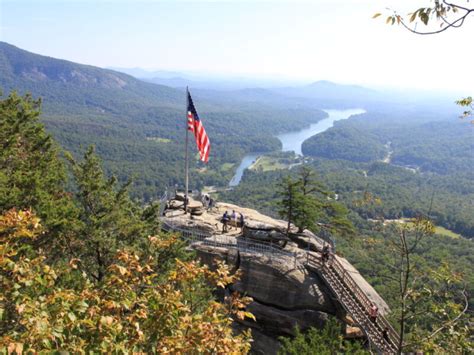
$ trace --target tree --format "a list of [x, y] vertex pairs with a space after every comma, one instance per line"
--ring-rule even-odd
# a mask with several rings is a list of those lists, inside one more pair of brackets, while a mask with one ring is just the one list
[[304, 165], [298, 172], [295, 180], [290, 176], [284, 177], [280, 183], [280, 194], [282, 199], [279, 203], [280, 210], [279, 211], [280, 216], [288, 220], [287, 234], [290, 230], [291, 223], [298, 227], [298, 232], [301, 233], [305, 228], [316, 232], [324, 229], [334, 233], [345, 234], [349, 234], [353, 232], [352, 224], [347, 219], [347, 209], [330, 198], [331, 194], [315, 179], [315, 174], [313, 170]]
[[22, 97], [13, 91], [8, 97], [0, 101], [0, 212], [9, 210], [14, 207], [21, 209], [34, 209], [50, 233], [36, 240], [36, 244], [55, 243], [63, 236], [69, 233], [73, 228], [69, 222], [74, 219], [75, 214], [70, 195], [65, 191], [66, 179], [64, 165], [59, 157], [59, 148], [52, 138], [45, 130], [39, 119], [41, 104], [41, 100], [34, 100], [29, 94]]
[[116, 177], [106, 178], [93, 145], [86, 150], [82, 162], [77, 162], [67, 153], [67, 158], [71, 164], [77, 190], [75, 199], [78, 211], [79, 230], [68, 242], [68, 249], [72, 256], [84, 259], [84, 270], [98, 281], [102, 280], [115, 254], [117, 249], [125, 247], [137, 247], [144, 238], [157, 232], [158, 226], [156, 211], [156, 206], [153, 205], [144, 211], [130, 199], [128, 192], [129, 183], [118, 187]]
[[194, 262], [177, 261], [176, 267], [164, 274], [158, 271], [160, 260], [155, 256], [173, 247], [178, 237], [171, 235], [159, 235], [147, 238], [140, 253], [126, 250], [118, 250], [101, 283], [92, 282], [79, 270], [83, 260], [72, 259], [67, 263], [48, 265], [44, 253], [25, 246], [25, 240], [36, 239], [44, 230], [33, 212], [11, 210], [0, 216], [0, 330], [0, 353], [68, 352], [143, 353], [247, 353], [250, 347], [248, 332], [238, 336], [232, 334], [232, 316], [242, 319], [253, 316], [243, 310], [250, 299], [233, 294], [222, 303], [215, 302], [210, 291], [216, 287], [225, 287], [236, 280], [237, 275], [231, 275], [228, 267], [221, 263], [212, 271]]
[[287, 234], [291, 233], [290, 232], [291, 224], [294, 222], [295, 214], [294, 210], [297, 203], [297, 199], [299, 194], [298, 187], [298, 182], [293, 180], [291, 176], [285, 176], [281, 181], [279, 185], [279, 192], [282, 198], [279, 204], [280, 209], [278, 211], [279, 215], [284, 218], [288, 221], [287, 228]]
[[281, 355], [310, 355], [317, 354], [326, 355], [346, 353], [349, 354], [369, 354], [369, 352], [363, 349], [362, 345], [358, 342], [345, 341], [341, 333], [341, 325], [335, 318], [328, 321], [323, 329], [310, 328], [306, 333], [302, 333], [297, 327], [295, 330], [295, 335], [293, 339], [282, 337], [280, 338], [282, 345], [278, 353]]
[[449, 350], [455, 352], [466, 350], [468, 337], [464, 324], [464, 316], [468, 308], [468, 303], [461, 275], [451, 271], [447, 263], [428, 273], [424, 272], [416, 253], [421, 241], [433, 234], [434, 228], [430, 220], [420, 217], [409, 223], [404, 224], [397, 228], [396, 233], [386, 237], [385, 249], [391, 253], [391, 261], [387, 264], [383, 277], [397, 289], [394, 308], [392, 313], [397, 322], [400, 337], [398, 347], [399, 353], [419, 350], [441, 352]]

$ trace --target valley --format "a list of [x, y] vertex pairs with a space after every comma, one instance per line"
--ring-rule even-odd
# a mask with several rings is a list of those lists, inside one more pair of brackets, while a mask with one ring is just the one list
[[[328, 194], [326, 200], [337, 202], [338, 208], [347, 213], [348, 223], [356, 228], [356, 235], [349, 236], [333, 232], [338, 254], [348, 258], [391, 306], [397, 304], [396, 284], [385, 281], [386, 261], [390, 256], [384, 242], [396, 237], [401, 225], [411, 226], [411, 223], [386, 223], [386, 221], [411, 221], [419, 217], [429, 218], [435, 225], [434, 236], [420, 244], [421, 250], [416, 255], [418, 267], [424, 274], [447, 262], [465, 281], [472, 302], [474, 277], [466, 272], [473, 263], [474, 213], [474, 131], [472, 126], [457, 118], [458, 108], [449, 104], [435, 104], [425, 97], [415, 106], [400, 105], [399, 98], [388, 99], [379, 91], [322, 81], [296, 88], [251, 88], [222, 90], [204, 85], [191, 91], [212, 146], [209, 164], [200, 163], [193, 144], [190, 167], [190, 189], [207, 191], [217, 200], [255, 209], [274, 218], [281, 217], [281, 183], [285, 178], [297, 176], [302, 167], [310, 167]], [[163, 193], [184, 186], [184, 142], [186, 118], [183, 113], [184, 89], [150, 83], [118, 72], [37, 55], [0, 41], [0, 85], [5, 96], [13, 90], [42, 99], [41, 121], [57, 141], [62, 153], [77, 160], [91, 144], [103, 163], [107, 177], [115, 176], [120, 184], [130, 183], [131, 197], [143, 208], [153, 206]], [[71, 178], [71, 166], [68, 166], [68, 188], [74, 191], [79, 188]]]

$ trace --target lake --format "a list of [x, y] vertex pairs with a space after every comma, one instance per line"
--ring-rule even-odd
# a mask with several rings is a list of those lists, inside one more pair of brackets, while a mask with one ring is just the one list
[[[353, 115], [361, 114], [367, 112], [363, 109], [347, 109], [343, 110], [329, 109], [324, 110], [328, 115], [328, 117], [316, 123], [312, 124], [307, 128], [297, 131], [292, 131], [282, 134], [276, 136], [282, 143], [282, 151], [294, 151], [297, 155], [302, 155], [301, 147], [303, 142], [307, 139], [315, 135], [323, 132], [329, 128], [332, 127], [335, 121], [346, 119]], [[235, 174], [229, 183], [229, 186], [236, 186], [239, 184], [244, 172], [262, 153], [249, 153], [248, 155], [244, 156]]]

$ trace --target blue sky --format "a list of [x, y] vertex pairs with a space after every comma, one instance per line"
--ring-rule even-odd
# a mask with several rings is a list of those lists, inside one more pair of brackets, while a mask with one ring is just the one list
[[32, 52], [103, 67], [136, 67], [204, 73], [294, 79], [312, 81], [324, 79], [338, 82], [401, 88], [406, 87], [463, 92], [474, 91], [474, 61], [471, 53], [474, 18], [460, 29], [430, 37], [413, 35], [398, 27], [385, 25], [383, 19], [374, 20], [370, 17], [377, 12], [384, 12], [387, 6], [406, 12], [429, 0], [390, 0], [236, 1], [111, 1], [0, 0], [0, 39]]

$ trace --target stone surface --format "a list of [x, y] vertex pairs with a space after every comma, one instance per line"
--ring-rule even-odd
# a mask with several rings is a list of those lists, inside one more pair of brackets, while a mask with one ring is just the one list
[[323, 247], [323, 243], [315, 234], [308, 230], [305, 230], [301, 233], [293, 233], [289, 234], [289, 238], [296, 243], [298, 247], [304, 250], [317, 251], [321, 251]]
[[[270, 333], [274, 335], [295, 335], [295, 327], [299, 327], [303, 331], [311, 327], [322, 328], [327, 320], [329, 315], [326, 313], [309, 309], [293, 310], [284, 310], [270, 306], [254, 301], [247, 308], [256, 318], [260, 328], [265, 330], [266, 333]], [[246, 324], [251, 327], [254, 326], [251, 321], [247, 321]]]
[[[247, 308], [257, 317], [257, 322], [247, 321], [237, 327], [247, 326], [252, 329], [254, 340], [251, 353], [260, 354], [276, 354], [279, 346], [277, 338], [282, 335], [289, 336], [293, 335], [295, 324], [304, 329], [311, 327], [322, 327], [328, 316], [335, 315], [342, 321], [352, 326], [341, 305], [333, 296], [323, 281], [314, 270], [308, 271], [304, 264], [308, 252], [318, 258], [323, 246], [323, 240], [308, 230], [298, 233], [296, 228], [292, 227], [288, 239], [286, 235], [287, 223], [261, 214], [254, 210], [230, 204], [218, 203], [211, 211], [207, 211], [198, 216], [193, 216], [177, 209], [165, 211], [161, 221], [165, 224], [182, 229], [201, 233], [200, 240], [191, 245], [200, 260], [212, 268], [217, 260], [224, 260], [234, 272], [238, 270], [241, 274], [240, 280], [230, 287], [230, 291], [237, 291], [255, 299]], [[275, 242], [274, 246], [279, 244], [288, 255], [270, 256], [227, 247], [213, 247], [205, 243], [220, 242], [230, 246], [271, 240]], [[335, 256], [373, 303], [377, 305], [381, 314], [386, 314], [389, 310], [385, 302], [350, 263], [344, 258]], [[225, 211], [233, 212], [244, 214], [245, 224], [243, 230], [229, 227], [228, 232], [223, 233], [221, 219]], [[350, 337], [361, 336], [357, 329], [350, 329]]]
[[280, 230], [272, 228], [270, 225], [257, 222], [249, 221], [248, 223], [247, 221], [243, 230], [243, 236], [247, 238], [263, 241], [274, 241], [278, 242], [283, 241], [287, 241], [290, 239], [286, 235], [286, 233]]
[[255, 258], [253, 254], [246, 255], [241, 253], [241, 258], [239, 270], [243, 271], [240, 280], [234, 286], [235, 290], [249, 295], [259, 302], [273, 305], [282, 309], [290, 310], [307, 309], [322, 311], [328, 313], [335, 314], [336, 310], [328, 294], [329, 292], [323, 282], [315, 275], [310, 275], [307, 270], [299, 265], [295, 268], [292, 258], [285, 260], [266, 260], [263, 263], [261, 259]]

